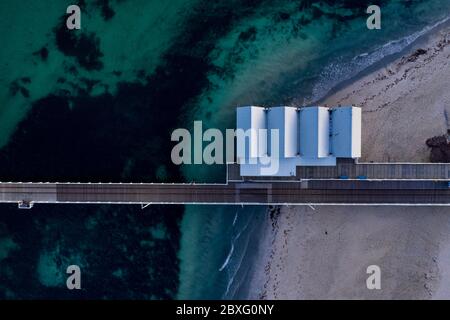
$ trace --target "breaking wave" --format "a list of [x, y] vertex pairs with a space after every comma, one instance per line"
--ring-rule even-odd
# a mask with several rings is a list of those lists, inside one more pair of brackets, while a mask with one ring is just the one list
[[326, 66], [321, 73], [317, 82], [314, 86], [309, 100], [313, 102], [321, 99], [325, 96], [335, 87], [341, 83], [352, 78], [366, 69], [379, 62], [383, 59], [392, 55], [399, 53], [418, 39], [434, 29], [442, 25], [450, 20], [450, 16], [449, 16], [432, 25], [428, 25], [421, 30], [402, 38], [390, 41], [370, 52], [365, 52], [356, 56], [349, 61], [346, 61], [349, 59], [342, 57], [338, 58], [333, 62]]

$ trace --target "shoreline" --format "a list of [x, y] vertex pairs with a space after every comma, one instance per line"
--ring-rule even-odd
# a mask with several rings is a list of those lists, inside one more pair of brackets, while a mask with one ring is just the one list
[[334, 105], [353, 104], [362, 108], [363, 115], [362, 150], [361, 162], [429, 162], [429, 150], [425, 143], [426, 139], [446, 133], [450, 124], [445, 120], [450, 109], [450, 96], [447, 92], [448, 82], [447, 72], [449, 68], [449, 59], [450, 25], [434, 33], [426, 36], [428, 40], [411, 46], [408, 53], [369, 74], [364, 75], [360, 78], [327, 98], [324, 103]]
[[[450, 291], [446, 288], [450, 282], [450, 237], [447, 230], [450, 225], [450, 217], [446, 208], [399, 207], [281, 207], [279, 215], [272, 220], [272, 230], [267, 236], [274, 239], [266, 254], [256, 262], [264, 272], [265, 278], [264, 289], [258, 289], [255, 282], [252, 298], [271, 299], [415, 299], [450, 298]], [[354, 104], [363, 108], [362, 161], [428, 162], [429, 150], [425, 143], [426, 139], [445, 133], [450, 125], [446, 119], [450, 109], [450, 63], [450, 28], [447, 24], [423, 36], [407, 47], [408, 51], [370, 72], [364, 74], [327, 96], [323, 103], [336, 105]], [[367, 290], [366, 285], [366, 268], [374, 264], [380, 266], [382, 274], [382, 290]]]
[[[363, 78], [381, 70], [386, 66], [391, 64], [421, 47], [426, 45], [435, 38], [438, 33], [450, 27], [450, 16], [438, 22], [415, 40], [396, 53], [386, 56], [380, 60], [369, 66], [348, 79], [342, 81], [338, 84], [330, 89], [325, 95], [316, 101], [312, 104], [324, 104], [332, 97], [339, 92], [356, 83]], [[394, 41], [402, 41], [398, 39]]]

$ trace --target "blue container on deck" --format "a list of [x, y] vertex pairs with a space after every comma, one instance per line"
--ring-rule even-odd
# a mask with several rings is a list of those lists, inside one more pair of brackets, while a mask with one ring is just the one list
[[339, 175], [339, 179], [341, 179], [345, 180], [349, 179], [349, 177], [345, 175], [341, 175], [340, 177]]
[[362, 180], [367, 180], [367, 176], [358, 176], [357, 179]]

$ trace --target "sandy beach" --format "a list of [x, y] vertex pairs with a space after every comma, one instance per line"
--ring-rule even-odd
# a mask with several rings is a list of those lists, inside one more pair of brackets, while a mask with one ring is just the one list
[[[417, 299], [450, 298], [450, 209], [446, 207], [282, 207], [272, 220], [271, 245], [261, 263], [264, 269], [255, 290], [255, 298], [272, 299]], [[450, 111], [450, 28], [444, 28], [413, 46], [400, 58], [364, 76], [328, 97], [325, 102], [329, 105], [352, 104], [363, 108], [362, 161], [419, 162], [428, 162], [430, 151], [424, 142], [431, 137], [445, 134], [449, 126], [447, 115]], [[368, 290], [366, 286], [366, 268], [371, 265], [378, 265], [381, 270], [381, 290]]]

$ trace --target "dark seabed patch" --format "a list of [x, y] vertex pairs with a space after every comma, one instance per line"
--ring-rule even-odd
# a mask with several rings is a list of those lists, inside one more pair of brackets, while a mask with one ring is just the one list
[[[182, 33], [163, 57], [162, 61], [152, 74], [138, 73], [136, 82], [121, 82], [114, 94], [108, 92], [94, 97], [90, 92], [96, 84], [95, 76], [89, 79], [79, 79], [78, 83], [68, 83], [68, 89], [59, 90], [34, 102], [26, 118], [21, 122], [5, 147], [0, 150], [0, 174], [2, 180], [41, 181], [121, 182], [132, 181], [182, 181], [182, 176], [170, 160], [170, 131], [179, 124], [177, 115], [181, 114], [183, 106], [208, 86], [207, 76], [212, 67], [205, 58], [214, 46], [214, 39], [227, 31], [236, 20], [244, 18], [259, 1], [246, 1], [236, 10], [230, 5], [213, 5], [206, 1], [195, 8]], [[183, 210], [181, 206], [152, 206], [143, 211], [138, 206], [74, 206], [36, 205], [31, 212], [19, 213], [14, 205], [1, 207], [2, 217], [1, 227], [8, 246], [7, 255], [1, 262], [0, 277], [0, 296], [4, 298], [170, 298], [175, 296], [178, 286], [179, 223]], [[78, 67], [67, 65], [67, 72], [77, 75], [79, 67], [91, 71], [101, 71], [104, 59], [108, 58], [100, 50], [101, 44], [95, 32], [71, 33], [60, 27], [53, 29], [56, 48], [68, 58], [75, 58]], [[78, 293], [65, 289], [65, 270], [69, 264], [79, 264], [82, 270], [82, 290]], [[34, 53], [43, 64], [52, 58], [51, 46], [47, 45]], [[11, 85], [13, 94], [26, 94], [26, 82], [18, 80]], [[113, 18], [107, 2], [99, 0], [105, 20]], [[66, 85], [66, 80], [61, 76], [57, 81]], [[116, 70], [115, 74], [120, 75], [123, 70]], [[204, 16], [204, 11], [212, 14]]]
[[[152, 207], [151, 211], [142, 211], [138, 206], [125, 206], [113, 208], [106, 206], [67, 206], [39, 205], [29, 214], [18, 213], [14, 205], [2, 208], [2, 221], [0, 225], [0, 245], [8, 244], [1, 239], [10, 239], [15, 246], [0, 263], [0, 298], [39, 299], [43, 298], [62, 299], [83, 298], [94, 299], [98, 298], [121, 299], [168, 299], [174, 296], [178, 287], [176, 275], [178, 269], [175, 257], [178, 249], [179, 233], [177, 222], [182, 208], [158, 206]], [[73, 264], [81, 266], [82, 291], [66, 289], [66, 268]]]
[[100, 70], [103, 66], [101, 60], [103, 56], [99, 48], [100, 44], [99, 40], [94, 33], [80, 33], [67, 29], [65, 25], [65, 17], [62, 18], [56, 29], [56, 44], [58, 49], [66, 56], [71, 57], [75, 57], [80, 66], [88, 70]]

